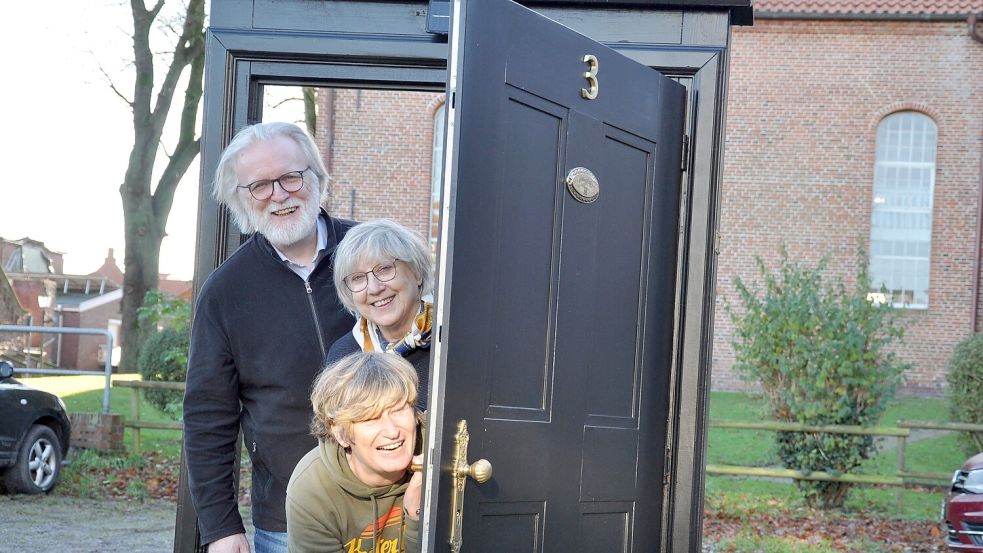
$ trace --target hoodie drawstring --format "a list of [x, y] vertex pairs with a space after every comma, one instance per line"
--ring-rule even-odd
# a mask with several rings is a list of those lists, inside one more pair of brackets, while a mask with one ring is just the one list
[[371, 497], [372, 501], [374, 514], [373, 531], [373, 546], [372, 550], [374, 553], [378, 553], [379, 521], [379, 513], [377, 499], [374, 494]]

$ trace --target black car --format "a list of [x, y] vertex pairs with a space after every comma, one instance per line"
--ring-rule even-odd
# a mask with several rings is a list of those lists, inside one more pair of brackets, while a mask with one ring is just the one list
[[71, 426], [63, 401], [53, 394], [29, 387], [12, 378], [13, 368], [9, 362], [0, 361], [0, 475], [8, 493], [22, 493], [35, 494], [50, 492], [57, 483], [63, 459], [68, 452]]

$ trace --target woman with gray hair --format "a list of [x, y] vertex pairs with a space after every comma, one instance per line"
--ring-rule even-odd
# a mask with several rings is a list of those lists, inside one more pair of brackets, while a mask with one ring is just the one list
[[354, 352], [386, 352], [405, 357], [416, 369], [419, 382], [418, 408], [426, 411], [429, 368], [429, 353], [433, 312], [432, 300], [433, 272], [429, 250], [420, 234], [388, 219], [378, 219], [361, 223], [350, 230], [339, 244], [334, 255], [334, 283], [340, 301], [357, 319], [352, 331], [339, 338], [330, 348], [327, 359], [328, 365]]

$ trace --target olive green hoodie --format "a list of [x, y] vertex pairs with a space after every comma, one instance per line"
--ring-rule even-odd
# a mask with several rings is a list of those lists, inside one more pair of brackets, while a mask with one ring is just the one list
[[388, 486], [374, 487], [362, 483], [351, 470], [343, 448], [334, 443], [321, 441], [318, 446], [304, 456], [294, 470], [288, 485], [286, 504], [288, 543], [290, 553], [415, 553], [419, 548], [419, 523], [404, 516], [403, 496], [411, 476], [408, 472], [403, 481]]

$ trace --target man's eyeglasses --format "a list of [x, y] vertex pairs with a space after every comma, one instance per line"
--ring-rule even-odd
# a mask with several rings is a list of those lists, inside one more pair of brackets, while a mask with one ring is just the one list
[[246, 185], [238, 185], [238, 188], [246, 188], [255, 200], [263, 201], [271, 198], [274, 192], [277, 183], [284, 191], [290, 193], [300, 190], [304, 184], [304, 173], [311, 168], [307, 166], [304, 170], [287, 172], [275, 179], [269, 180], [259, 180]]
[[366, 289], [369, 280], [367, 275], [372, 274], [380, 282], [387, 282], [392, 280], [396, 274], [396, 258], [392, 262], [388, 262], [375, 266], [371, 271], [365, 272], [355, 272], [348, 275], [343, 279], [346, 286], [351, 292], [356, 293]]

